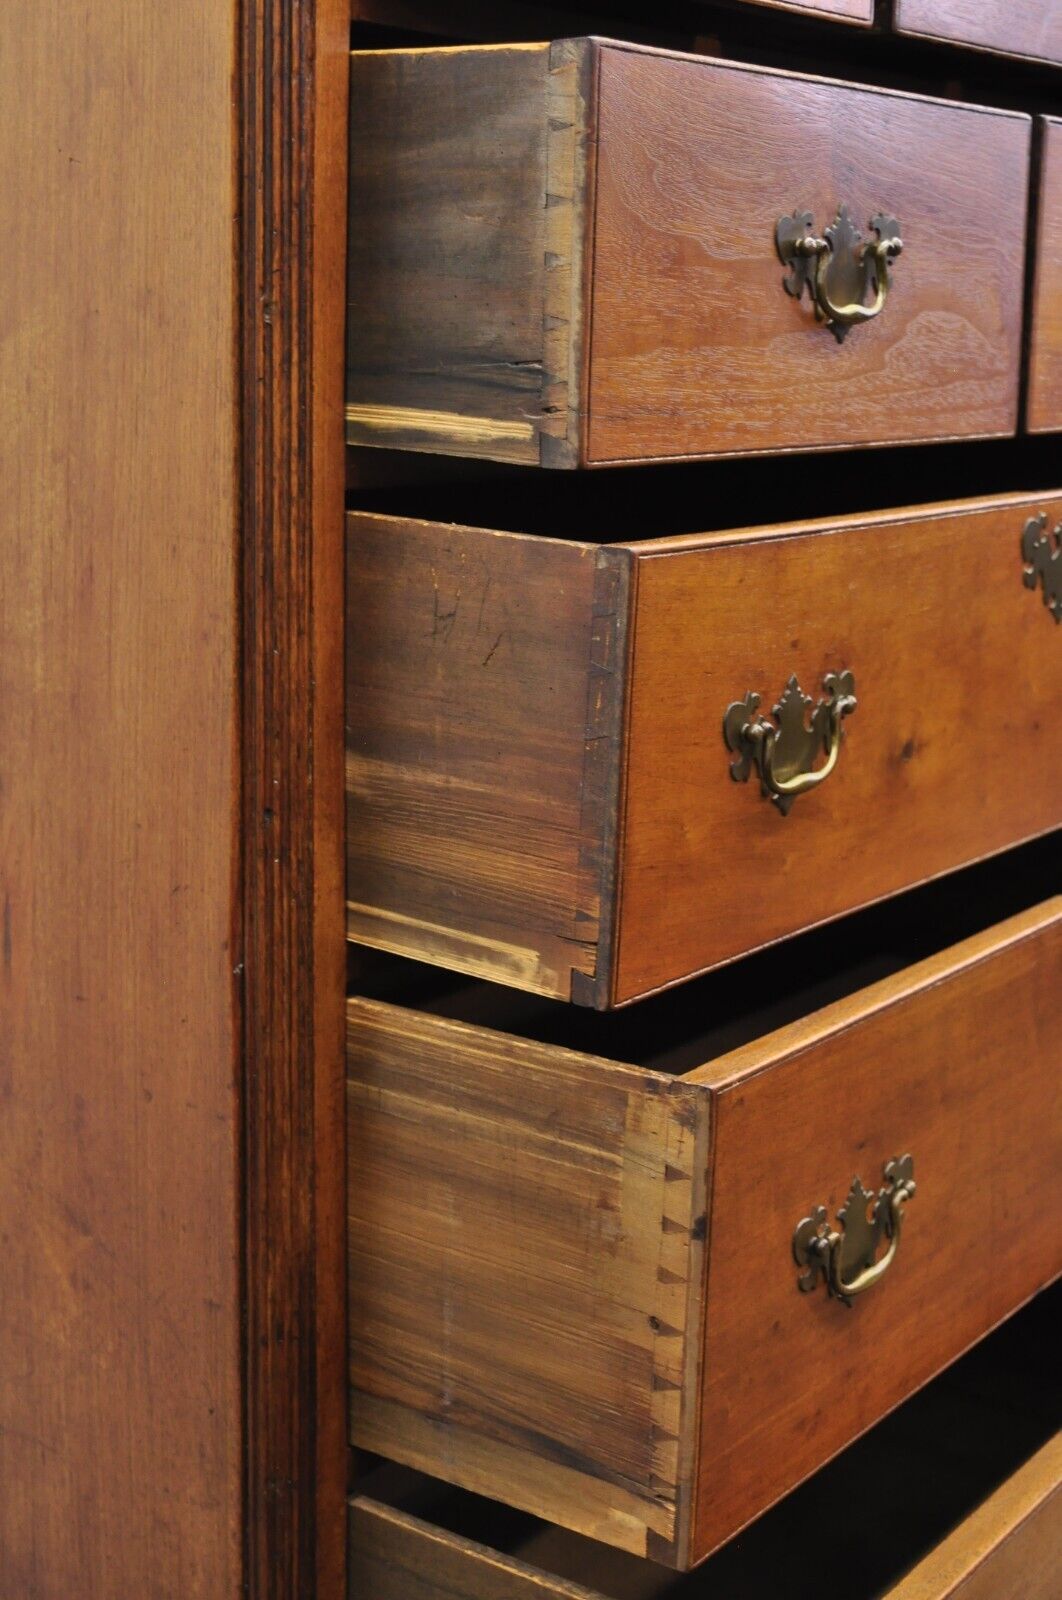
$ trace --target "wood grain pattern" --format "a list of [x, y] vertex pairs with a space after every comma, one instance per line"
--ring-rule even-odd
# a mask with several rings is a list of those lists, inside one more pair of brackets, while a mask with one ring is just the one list
[[235, 480], [233, 11], [217, 5], [193, 20], [178, 9], [106, 0], [74, 12], [53, 0], [7, 6], [0, 55], [6, 286], [0, 324], [0, 452], [5, 490], [0, 518], [0, 921], [0, 1155], [3, 1262], [0, 1304], [0, 1591], [13, 1600], [104, 1600], [150, 1593], [162, 1600], [236, 1600], [242, 1580], [238, 1106], [233, 1083], [238, 1052], [233, 899], [237, 771]]
[[[599, 120], [586, 459], [598, 463], [1011, 433], [1016, 429], [1029, 124], [1024, 118], [648, 51], [603, 48], [600, 53]], [[777, 219], [799, 205], [824, 228], [844, 200], [861, 228], [880, 209], [900, 218], [905, 245], [885, 311], [875, 322], [852, 330], [841, 348], [783, 288], [773, 241]], [[999, 225], [978, 238], [969, 221], [984, 205]]]
[[[612, 994], [621, 1001], [1055, 827], [1062, 820], [1053, 776], [1062, 761], [1062, 693], [1055, 628], [1040, 599], [1023, 586], [1020, 539], [1027, 518], [1039, 509], [1059, 520], [1062, 502], [1016, 497], [835, 524], [636, 545], [635, 616], [619, 890], [619, 942]], [[852, 669], [859, 699], [835, 773], [783, 818], [752, 783], [732, 783], [719, 726], [727, 705], [754, 689], [769, 709], [793, 673], [816, 699], [826, 672]]]
[[1029, 387], [1027, 402], [1026, 425], [1030, 432], [1062, 431], [1062, 119], [1043, 118], [1041, 129], [1041, 151], [1036, 254], [1032, 295]]
[[[587, 465], [1009, 434], [1016, 430], [1030, 118], [639, 47], [585, 39], [553, 44], [360, 53], [353, 57], [354, 92], [348, 441], [552, 466]], [[843, 347], [783, 290], [773, 231], [780, 217], [799, 204], [825, 229], [843, 199], [862, 226], [880, 209], [900, 217], [906, 245], [883, 316], [853, 331]], [[995, 221], [991, 231], [969, 225], [987, 207]]]
[[[503, 982], [601, 1007], [630, 1000], [1059, 825], [1055, 772], [1062, 757], [1062, 696], [1050, 613], [1022, 581], [1021, 532], [1030, 515], [1062, 516], [1060, 498], [1015, 496], [864, 518], [602, 547], [362, 514], [349, 519], [347, 696], [348, 934], [351, 939]], [[859, 699], [835, 773], [783, 819], [753, 783], [734, 784], [720, 728], [727, 705], [754, 689], [768, 711], [792, 674], [817, 698], [827, 672], [852, 669]]]
[[1062, 1435], [1057, 1435], [933, 1552], [883, 1598], [887, 1600], [1002, 1600], [1006, 1596], [1020, 1596], [1022, 1600], [1054, 1600], [1062, 1567]]
[[559, 46], [555, 75], [548, 44], [360, 53], [352, 55], [349, 330], [347, 432], [348, 442], [457, 452], [519, 462], [538, 462], [543, 434], [566, 438], [568, 384], [578, 373], [582, 235], [574, 236], [586, 209], [574, 193], [586, 141], [586, 119], [578, 102], [588, 51], [576, 42]]
[[[1058, 1206], [1042, 1185], [1062, 1164], [1062, 1063], [1055, 979], [1062, 956], [1062, 899], [1057, 899], [683, 1076], [668, 1076], [369, 1001], [349, 1002], [351, 1426], [354, 1443], [622, 1548], [681, 1568], [697, 1562], [922, 1384], [1060, 1271]], [[824, 1295], [800, 1295], [789, 1250], [795, 1223], [819, 1202], [837, 1211], [855, 1173], [876, 1186], [885, 1160], [911, 1149], [919, 1184], [898, 1258], [886, 1280], [849, 1311]]]
[[344, 1586], [343, 980], [341, 811], [342, 415], [343, 218], [348, 16], [334, 0], [248, 0], [197, 14], [104, 0], [77, 13], [50, 3], [8, 7], [0, 65], [5, 121], [2, 177], [9, 206], [0, 348], [4, 505], [0, 538], [0, 893], [0, 1156], [4, 1278], [0, 1304], [0, 1592], [14, 1600], [334, 1598]]
[[1054, 0], [895, 0], [894, 25], [900, 32], [960, 43], [1007, 55], [1022, 56], [1062, 63], [1062, 11]]
[[487, 1494], [513, 1496], [521, 1506], [643, 1555], [654, 1535], [667, 1547], [684, 1534], [688, 1505], [678, 1488], [688, 1481], [690, 1362], [696, 1363], [701, 1244], [708, 1129], [706, 1100], [677, 1081], [364, 1000], [349, 1002], [351, 1428], [353, 1441]]
[[343, 919], [343, 361], [348, 11], [342, 0], [245, 0], [240, 17], [242, 190], [239, 231], [241, 408], [240, 636], [242, 857], [238, 862], [242, 929], [236, 969], [242, 980], [243, 1050], [239, 1080], [242, 1123], [245, 1425], [244, 1591], [256, 1600], [334, 1600], [345, 1588], [345, 1391], [343, 1009], [346, 976]]
[[353, 514], [348, 520], [347, 754], [348, 932], [362, 942], [568, 998], [574, 972], [595, 979], [608, 829], [616, 814], [617, 747], [625, 596], [589, 547]]

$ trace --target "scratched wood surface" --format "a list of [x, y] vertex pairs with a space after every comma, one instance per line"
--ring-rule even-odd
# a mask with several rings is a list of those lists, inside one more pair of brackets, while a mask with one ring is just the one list
[[1030, 432], [1050, 432], [1062, 430], [1062, 119], [1044, 117], [1041, 130], [1042, 146], [1038, 203], [1037, 247], [1032, 290], [1030, 366], [1026, 424]]
[[[671, 1076], [372, 1001], [351, 1000], [348, 1011], [351, 1440], [360, 1446], [631, 1552], [683, 1569], [703, 1558], [930, 1378], [1062, 1270], [1058, 1204], [1042, 1185], [1062, 1160], [1062, 1058], [1054, 978], [1062, 955], [1062, 900], [1057, 898], [682, 1076]], [[800, 1294], [789, 1246], [796, 1223], [819, 1203], [835, 1216], [855, 1175], [876, 1189], [886, 1160], [912, 1151], [918, 1184], [894, 1265], [851, 1311], [823, 1293]], [[983, 1249], [984, 1215], [970, 1195], [992, 1193], [994, 1249]]]
[[1007, 55], [1023, 56], [1062, 63], [1062, 9], [1055, 0], [895, 0], [894, 25], [898, 31], [966, 45]]

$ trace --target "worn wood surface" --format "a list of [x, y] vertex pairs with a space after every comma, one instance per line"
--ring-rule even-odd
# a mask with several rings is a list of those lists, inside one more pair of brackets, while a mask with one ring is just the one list
[[0, 1098], [0, 1211], [3, 1235], [0, 1304], [0, 1591], [11, 1600], [104, 1600], [152, 1594], [162, 1600], [236, 1600], [242, 1579], [238, 1103], [233, 1086], [239, 1052], [233, 878], [238, 825], [235, 493], [233, 9], [220, 5], [193, 19], [178, 9], [109, 0], [75, 11], [52, 0], [6, 6], [0, 64], [5, 225], [4, 308], [0, 320], [0, 455], [5, 488], [0, 516]]
[[[1062, 1064], [1055, 979], [1062, 956], [1062, 900], [1057, 899], [683, 1076], [670, 1077], [372, 1001], [349, 1002], [351, 1425], [354, 1443], [622, 1548], [680, 1568], [699, 1561], [947, 1364], [1062, 1269], [1058, 1205], [1042, 1185], [1062, 1162]], [[796, 1223], [819, 1203], [836, 1213], [855, 1174], [876, 1189], [885, 1161], [911, 1150], [919, 1186], [890, 1275], [850, 1311], [824, 1295], [799, 1293], [789, 1247]], [[976, 1196], [991, 1194], [991, 1223]]]
[[351, 1438], [354, 1442], [641, 1554], [686, 1538], [693, 1374], [698, 1357], [698, 1312], [709, 1101], [677, 1080], [368, 1001], [348, 1005]]
[[[1029, 123], [1026, 118], [655, 52], [605, 47], [600, 52], [596, 197], [586, 459], [593, 463], [1011, 433], [1016, 429]], [[849, 204], [860, 229], [882, 209], [899, 218], [905, 243], [885, 310], [875, 322], [853, 329], [841, 347], [784, 288], [773, 236], [778, 219], [796, 207], [812, 211], [818, 230], [832, 222], [841, 201]], [[970, 217], [988, 211], [993, 229], [971, 234]]]
[[[1062, 1172], [1062, 1042], [1059, 1037], [1057, 976], [1062, 960], [1062, 898], [1021, 917], [713, 1064], [695, 1078], [712, 1084], [715, 1127], [694, 1556], [703, 1556], [892, 1408], [1062, 1270], [1059, 1194], [1047, 1175]], [[828, 1206], [831, 1223], [857, 1174], [868, 1190], [881, 1184], [883, 1163], [908, 1151], [914, 1154], [917, 1186], [896, 1260], [885, 1278], [849, 1311], [821, 1293], [799, 1294], [794, 1264], [783, 1259], [796, 1223], [818, 1203]]]
[[1062, 63], [1062, 10], [1055, 0], [895, 0], [894, 24], [898, 31], [963, 44], [1007, 55], [1022, 56]]
[[584, 42], [353, 54], [352, 58], [349, 339], [346, 436], [351, 443], [457, 452], [519, 462], [538, 462], [545, 437], [561, 449], [553, 464], [568, 464], [567, 432], [576, 430], [581, 370], [582, 228], [586, 138], [585, 94], [590, 51]]
[[886, 1596], [884, 1600], [1002, 1600], [1010, 1595], [1025, 1600], [1055, 1600], [1062, 1571], [1062, 1435], [1057, 1435]]
[[1026, 423], [1030, 432], [1062, 431], [1062, 119], [1044, 118], [1042, 122], [1036, 256], [1032, 290], [1030, 365]]
[[347, 767], [347, 889], [349, 935], [368, 944], [568, 998], [575, 973], [592, 982], [596, 975], [609, 818], [615, 818], [624, 599], [620, 586], [589, 547], [357, 514], [348, 518]]
[[[1062, 759], [1062, 685], [1057, 658], [1058, 632], [1040, 595], [1024, 587], [1020, 536], [1027, 520], [1040, 510], [1059, 520], [1062, 502], [1013, 498], [821, 525], [637, 545], [625, 808], [619, 879], [619, 947], [611, 994], [620, 1002], [1057, 826], [1062, 821], [1055, 777]], [[728, 704], [755, 690], [767, 714], [794, 673], [807, 694], [818, 700], [826, 672], [853, 670], [859, 705], [851, 717], [836, 769], [819, 790], [798, 798], [785, 818], [761, 794], [755, 772], [748, 783], [732, 782], [720, 725]]]
[[[348, 441], [559, 466], [1010, 434], [1016, 429], [1030, 118], [637, 47], [577, 39], [554, 44], [355, 54], [354, 91]], [[843, 347], [784, 291], [773, 230], [793, 205], [809, 209], [823, 230], [844, 200], [861, 228], [881, 209], [900, 218], [906, 245], [883, 316], [852, 331]], [[989, 209], [992, 230], [970, 230], [969, 217]]]
[[343, 365], [348, 11], [342, 0], [247, 0], [241, 11], [240, 363], [241, 367], [240, 685], [242, 694], [241, 919], [240, 973], [244, 1015], [243, 1056], [238, 1078], [242, 1117], [246, 1472], [246, 1592], [255, 1600], [333, 1600], [345, 1587], [345, 1391], [343, 1006], [346, 979], [343, 900]]

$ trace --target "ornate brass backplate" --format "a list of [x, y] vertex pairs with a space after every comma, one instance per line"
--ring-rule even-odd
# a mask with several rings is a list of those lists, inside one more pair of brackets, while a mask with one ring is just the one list
[[[813, 702], [802, 690], [796, 677], [792, 675], [773, 711], [777, 727], [757, 713], [761, 696], [749, 690], [744, 699], [731, 704], [725, 713], [723, 730], [726, 747], [737, 756], [729, 768], [734, 781], [746, 782], [754, 765], [759, 772], [763, 796], [769, 797], [783, 815], [787, 814], [797, 796], [819, 785], [831, 774], [837, 760], [843, 735], [843, 719], [857, 708], [853, 673], [846, 671], [824, 678], [824, 695], [806, 715]], [[817, 769], [813, 764], [820, 754], [825, 754], [825, 763]]]
[[806, 291], [815, 308], [816, 316], [842, 343], [852, 325], [874, 319], [884, 309], [890, 285], [890, 264], [904, 249], [897, 219], [881, 212], [868, 223], [874, 238], [867, 241], [854, 223], [848, 205], [840, 206], [834, 223], [826, 228], [824, 238], [813, 235], [813, 212], [801, 210], [781, 218], [776, 225], [776, 249], [788, 271], [782, 286], [798, 301]]
[[1043, 601], [1058, 624], [1062, 622], [1062, 521], [1051, 532], [1047, 532], [1048, 516], [1044, 513], [1030, 519], [1026, 524], [1022, 536], [1023, 575], [1025, 586], [1034, 590], [1040, 582], [1043, 588]]
[[[888, 1162], [884, 1168], [884, 1185], [876, 1195], [866, 1192], [858, 1175], [853, 1181], [846, 1203], [837, 1214], [838, 1230], [828, 1228], [826, 1207], [820, 1205], [797, 1225], [792, 1241], [793, 1257], [803, 1270], [797, 1282], [801, 1292], [811, 1293], [822, 1279], [829, 1294], [850, 1307], [854, 1298], [881, 1280], [897, 1255], [905, 1205], [914, 1196], [913, 1157], [908, 1154]], [[883, 1238], [889, 1240], [887, 1251], [879, 1258], [877, 1254]]]

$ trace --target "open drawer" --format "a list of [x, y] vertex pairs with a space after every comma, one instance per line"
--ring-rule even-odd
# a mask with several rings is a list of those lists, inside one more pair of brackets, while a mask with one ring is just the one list
[[367, 1474], [351, 1507], [352, 1554], [351, 1596], [379, 1600], [656, 1600], [973, 1600], [1057, 1600], [1062, 1562], [1062, 1432], [1057, 1350], [1062, 1301], [1050, 1290], [693, 1573], [681, 1576], [463, 1493], [442, 1490], [417, 1475], [383, 1467]]
[[845, 996], [817, 1011], [790, 995], [787, 1026], [744, 1043], [728, 1022], [747, 981], [749, 1012], [760, 1015], [785, 977], [779, 954], [735, 980], [665, 998], [686, 1005], [678, 1031], [663, 999], [612, 1021], [617, 1060], [557, 1046], [548, 1035], [516, 1037], [465, 1019], [360, 998], [348, 1004], [351, 1439], [355, 1444], [638, 1554], [683, 1568], [698, 1562], [1004, 1319], [1062, 1268], [1057, 1175], [1062, 1171], [1062, 898], [1055, 898], [873, 983], [859, 962], [845, 974], [839, 938], [827, 974]]

